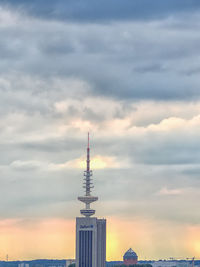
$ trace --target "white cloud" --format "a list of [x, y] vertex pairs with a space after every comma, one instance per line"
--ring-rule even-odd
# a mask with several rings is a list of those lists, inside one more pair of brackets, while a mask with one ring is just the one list
[[6, 8], [4, 8], [0, 6], [0, 28], [5, 28], [14, 27], [18, 24], [17, 23], [21, 21], [21, 19], [20, 15], [16, 12], [10, 10]]
[[184, 193], [184, 190], [182, 189], [168, 189], [167, 187], [163, 187], [157, 194], [163, 196], [175, 196], [180, 195]]

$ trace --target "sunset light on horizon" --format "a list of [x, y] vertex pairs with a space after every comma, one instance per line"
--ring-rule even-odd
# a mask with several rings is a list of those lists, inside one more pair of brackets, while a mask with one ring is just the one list
[[[199, 255], [200, 251], [199, 236], [199, 227], [194, 228], [188, 225], [182, 226], [179, 224], [172, 228], [167, 221], [159, 223], [155, 221], [150, 221], [143, 218], [125, 219], [114, 217], [107, 217], [108, 222], [107, 251], [107, 260], [122, 260], [123, 253], [132, 245], [139, 255], [140, 260], [144, 260], [148, 258], [150, 260], [158, 260], [161, 258], [167, 259], [170, 257], [181, 258], [182, 251], [185, 251], [186, 258], [191, 258], [195, 255]], [[75, 258], [75, 224], [73, 219], [64, 219], [48, 218], [46, 219], [40, 219], [14, 220], [0, 221], [1, 232], [0, 241], [1, 256], [0, 260], [6, 260], [2, 255], [7, 255], [7, 251], [10, 251], [9, 260], [28, 260], [48, 258], [56, 259]], [[155, 250], [160, 252], [159, 258], [154, 256]], [[170, 241], [173, 236], [178, 236], [179, 240]], [[169, 242], [172, 244], [168, 247]], [[165, 243], [162, 242], [164, 238]]]

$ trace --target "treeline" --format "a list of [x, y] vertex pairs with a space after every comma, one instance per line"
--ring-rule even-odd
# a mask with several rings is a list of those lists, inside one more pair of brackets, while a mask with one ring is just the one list
[[[129, 265], [128, 267], [152, 267], [152, 265], [150, 264], [136, 264], [132, 265]], [[121, 264], [119, 265], [114, 265], [114, 267], [127, 267], [127, 266], [128, 265]]]
[[[152, 265], [150, 264], [137, 264], [133, 265], [129, 265], [128, 267], [152, 267]], [[127, 265], [121, 264], [117, 264], [112, 267], [127, 267]], [[75, 264], [70, 264], [69, 267], [75, 267]]]

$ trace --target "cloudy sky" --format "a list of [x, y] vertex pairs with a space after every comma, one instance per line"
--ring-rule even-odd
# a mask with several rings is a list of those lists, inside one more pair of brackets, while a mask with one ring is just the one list
[[7, 253], [10, 259], [60, 258], [75, 258], [75, 219], [83, 205], [77, 201], [77, 196], [83, 194], [82, 181], [86, 146], [87, 132], [91, 131], [91, 149], [95, 188], [94, 194], [99, 196], [99, 202], [94, 204], [98, 216], [107, 218], [108, 227], [107, 236], [107, 260], [120, 260], [124, 252], [130, 247], [136, 251], [140, 259], [155, 259], [173, 257], [191, 257], [200, 255], [200, 215], [199, 211], [200, 185], [200, 54], [200, 0], [194, 0], [56, 0], [0, 0], [0, 193], [1, 197], [0, 214], [0, 259], [4, 260]]

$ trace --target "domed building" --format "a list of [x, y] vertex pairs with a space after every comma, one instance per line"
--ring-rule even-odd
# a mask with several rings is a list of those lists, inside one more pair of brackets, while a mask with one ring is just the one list
[[124, 255], [123, 257], [124, 263], [124, 264], [128, 266], [129, 265], [137, 264], [138, 260], [138, 257], [136, 253], [130, 248]]

